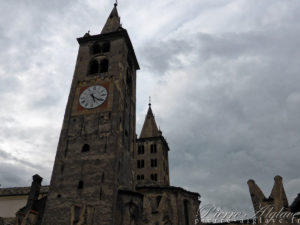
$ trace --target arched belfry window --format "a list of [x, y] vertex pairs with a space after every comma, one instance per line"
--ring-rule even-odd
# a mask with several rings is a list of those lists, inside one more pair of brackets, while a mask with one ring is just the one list
[[107, 59], [103, 59], [102, 61], [101, 59], [100, 66], [100, 72], [107, 72], [108, 70], [108, 60]]
[[95, 44], [92, 48], [92, 52], [93, 54], [97, 54], [101, 53], [101, 48], [99, 44]]
[[95, 54], [106, 53], [110, 51], [110, 42], [106, 41], [104, 42], [102, 42], [94, 44], [91, 48], [91, 51], [90, 49], [91, 54]]
[[90, 67], [89, 74], [93, 74], [98, 73], [99, 69], [99, 65], [97, 60], [93, 60], [90, 65]]
[[108, 42], [104, 42], [102, 45], [102, 52], [105, 53], [110, 51], [110, 43]]

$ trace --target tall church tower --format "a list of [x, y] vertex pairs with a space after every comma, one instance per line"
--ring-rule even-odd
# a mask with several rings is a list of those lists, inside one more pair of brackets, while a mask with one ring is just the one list
[[149, 102], [149, 107], [142, 129], [140, 136], [136, 142], [136, 147], [134, 157], [133, 168], [135, 172], [136, 185], [159, 185], [168, 186], [170, 185], [169, 178], [169, 172], [168, 153], [169, 149], [168, 144], [160, 131], [157, 126], [154, 115], [151, 108], [151, 104]]
[[110, 225], [115, 224], [119, 189], [131, 191], [135, 188], [132, 175], [131, 162], [135, 147], [136, 75], [139, 66], [131, 42], [126, 30], [121, 26], [116, 3], [102, 30], [101, 34], [93, 35], [86, 33], [84, 37], [78, 38], [79, 50], [73, 79], [66, 109], [55, 160], [50, 187], [42, 224], [46, 225], [79, 224]]

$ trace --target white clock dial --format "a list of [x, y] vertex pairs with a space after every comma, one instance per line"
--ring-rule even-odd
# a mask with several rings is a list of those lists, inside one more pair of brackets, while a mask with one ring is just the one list
[[97, 107], [103, 104], [105, 101], [107, 97], [108, 93], [105, 87], [104, 87], [100, 85], [95, 85], [87, 88], [82, 92], [79, 98], [79, 102], [82, 107], [88, 109], [92, 109]]

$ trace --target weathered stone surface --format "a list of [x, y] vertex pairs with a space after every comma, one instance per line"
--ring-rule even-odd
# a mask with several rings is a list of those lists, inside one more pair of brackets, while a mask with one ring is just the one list
[[[67, 105], [52, 175], [49, 193], [43, 220], [43, 225], [60, 224], [81, 224], [82, 217], [94, 224], [113, 224], [116, 216], [118, 188], [134, 189], [131, 165], [132, 156], [135, 146], [134, 140], [135, 134], [136, 70], [138, 66], [131, 43], [125, 29], [115, 29], [118, 18], [116, 8], [114, 8], [103, 30], [102, 34], [93, 36], [89, 35], [78, 39], [80, 46], [73, 80]], [[94, 85], [100, 85], [107, 90], [107, 98], [99, 107], [91, 109], [83, 108], [79, 103], [79, 97], [83, 90]], [[97, 62], [100, 69], [95, 71], [91, 74], [93, 62]], [[107, 60], [108, 64], [104, 72], [102, 66], [102, 60]], [[102, 51], [103, 45], [107, 48]]]
[[161, 131], [157, 127], [153, 113], [149, 103], [149, 107], [140, 136], [136, 141], [136, 146], [134, 154], [134, 158], [132, 166], [134, 174], [135, 182], [138, 185], [148, 185], [152, 184], [157, 185], [170, 185], [169, 172], [168, 152], [169, 150], [168, 144], [163, 136]]
[[138, 186], [136, 190], [144, 195], [144, 203], [143, 208], [144, 212], [143, 223], [141, 224], [161, 224], [184, 225], [190, 225], [195, 224], [196, 217], [199, 207], [200, 202], [199, 200], [200, 194], [191, 192], [185, 190], [181, 188], [170, 186]]
[[[28, 195], [30, 191], [30, 189], [31, 187], [14, 187], [10, 188], [0, 188], [0, 196], [2, 197], [7, 196], [11, 196]], [[42, 186], [40, 190], [40, 194], [47, 194], [49, 189], [49, 186]]]
[[148, 111], [146, 115], [144, 123], [141, 131], [140, 138], [148, 138], [160, 136], [160, 134], [156, 123], [155, 120], [151, 107], [151, 105], [149, 102], [149, 106]]
[[16, 218], [1, 218], [0, 216], [0, 225], [14, 225], [16, 221]]

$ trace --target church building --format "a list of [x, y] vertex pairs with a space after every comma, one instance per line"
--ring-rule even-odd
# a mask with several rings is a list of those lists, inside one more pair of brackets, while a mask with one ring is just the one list
[[[136, 71], [140, 69], [131, 41], [127, 32], [121, 25], [117, 9], [117, 4], [115, 4], [100, 34], [94, 35], [87, 33], [82, 37], [78, 38], [79, 48], [73, 79], [66, 108], [55, 159], [51, 180], [49, 187], [42, 187], [42, 178], [38, 175], [34, 175], [31, 188], [24, 189], [18, 203], [25, 203], [16, 213], [16, 218], [10, 218], [7, 223], [19, 225], [63, 225], [67, 224], [78, 225], [129, 225], [133, 224], [174, 225], [192, 225], [195, 221], [199, 206], [199, 194], [187, 191], [182, 188], [170, 186], [168, 154], [169, 150], [167, 142], [158, 128], [150, 104], [141, 133], [137, 139], [136, 132]], [[1, 197], [8, 193], [12, 196], [20, 190], [16, 189], [0, 190], [0, 209], [1, 207]], [[28, 196], [26, 203], [23, 197]]]
[[[117, 4], [115, 4], [101, 32], [96, 35], [86, 34], [78, 39], [79, 49], [73, 77], [56, 154], [50, 185], [42, 186], [42, 176], [34, 175], [31, 187], [7, 188], [0, 188], [0, 225], [158, 225], [176, 225], [213, 224], [201, 218], [199, 213], [200, 195], [186, 190], [180, 187], [170, 186], [169, 165], [168, 155], [170, 150], [161, 130], [157, 126], [150, 102], [141, 132], [137, 137], [136, 130], [136, 85], [137, 75], [136, 71], [140, 69], [131, 41], [127, 32], [121, 25], [117, 9]], [[251, 223], [276, 225], [283, 224], [300, 224], [300, 194], [289, 206], [280, 175], [274, 178], [274, 186], [269, 197], [265, 196], [253, 179], [249, 180], [248, 185], [255, 212], [260, 212], [262, 206], [290, 216], [286, 218], [277, 218], [271, 221], [264, 215], [242, 221], [222, 221], [217, 224], [247, 224]]]

